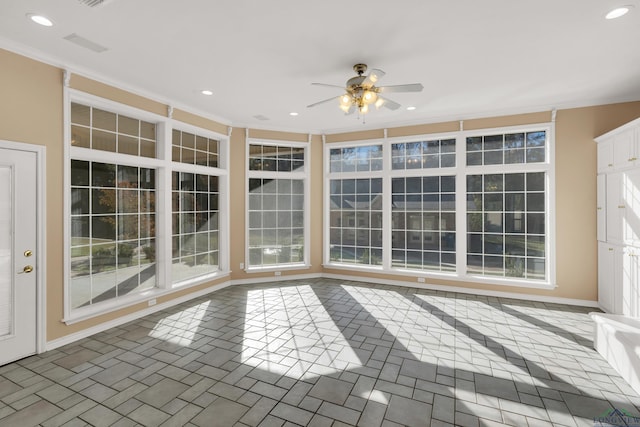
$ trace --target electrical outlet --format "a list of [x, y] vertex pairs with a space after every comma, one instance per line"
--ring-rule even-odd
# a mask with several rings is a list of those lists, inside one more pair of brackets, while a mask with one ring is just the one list
[[418, 277], [417, 280], [420, 283], [425, 283], [425, 278], [423, 277]]
[[148, 300], [148, 306], [151, 307], [149, 306], [154, 306], [156, 303], [157, 302], [155, 298], [153, 299]]
[[244, 268], [244, 263], [240, 263], [239, 266], [239, 267], [242, 271]]
[[281, 272], [280, 271], [276, 271], [275, 274], [275, 276], [281, 276]]

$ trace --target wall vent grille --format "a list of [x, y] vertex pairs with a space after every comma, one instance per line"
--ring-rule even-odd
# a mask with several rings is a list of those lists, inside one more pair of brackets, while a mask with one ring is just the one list
[[77, 0], [81, 3], [90, 7], [95, 7], [103, 5], [111, 1], [112, 0]]

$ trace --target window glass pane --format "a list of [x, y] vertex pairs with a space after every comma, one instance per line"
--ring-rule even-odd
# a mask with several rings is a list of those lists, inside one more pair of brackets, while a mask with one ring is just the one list
[[90, 128], [71, 125], [71, 145], [74, 146], [86, 148], [91, 148], [91, 133]]
[[[448, 210], [455, 211], [455, 176], [430, 176], [422, 177], [392, 178], [392, 268], [446, 271], [455, 270], [455, 212], [447, 213]], [[454, 254], [443, 258], [443, 254]], [[440, 230], [447, 230], [447, 233], [441, 233]], [[431, 145], [429, 149], [436, 149]]]
[[122, 296], [138, 293], [155, 285], [155, 217], [153, 213], [155, 196], [155, 181], [147, 182], [144, 192], [144, 203], [140, 202], [141, 177], [153, 177], [150, 169], [95, 162], [72, 160], [71, 201], [71, 264], [70, 299], [72, 308], [90, 305]]
[[73, 124], [87, 126], [91, 126], [91, 108], [87, 106], [76, 103], [71, 103], [71, 123]]
[[330, 186], [335, 190], [330, 209], [330, 226], [332, 230], [332, 243], [330, 247], [330, 257], [332, 261], [342, 263], [354, 263], [374, 265], [381, 264], [382, 234], [380, 217], [382, 208], [380, 188], [382, 184], [380, 177], [354, 180], [332, 180]]
[[180, 217], [180, 227], [174, 227], [173, 233], [172, 282], [176, 283], [210, 274], [218, 271], [218, 258], [215, 254], [219, 251], [218, 242], [218, 205], [216, 201], [217, 197], [217, 181], [212, 176], [199, 174], [174, 172], [172, 178], [174, 182], [179, 181], [179, 191], [174, 192], [179, 203], [173, 205], [173, 214]]
[[[519, 173], [473, 175], [467, 176], [467, 210], [467, 274], [473, 274], [522, 278], [533, 280], [542, 280], [546, 278], [545, 267], [544, 252], [544, 242], [546, 210], [544, 188], [545, 172]], [[484, 203], [477, 203], [481, 197]]]
[[135, 119], [120, 115], [118, 115], [118, 133], [137, 137], [139, 134], [139, 125], [140, 121]]
[[107, 130], [107, 131], [116, 132], [116, 114], [98, 109], [93, 107], [92, 127], [96, 129]]

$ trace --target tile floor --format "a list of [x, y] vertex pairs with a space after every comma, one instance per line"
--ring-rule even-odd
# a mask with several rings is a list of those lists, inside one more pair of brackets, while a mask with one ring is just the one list
[[428, 426], [498, 426], [594, 426], [594, 420], [615, 408], [636, 416], [640, 411], [640, 399], [592, 348], [592, 327], [587, 308], [331, 280], [316, 279], [275, 284], [231, 287], [65, 346], [0, 368], [0, 425], [5, 426], [262, 426], [304, 425], [315, 426]]

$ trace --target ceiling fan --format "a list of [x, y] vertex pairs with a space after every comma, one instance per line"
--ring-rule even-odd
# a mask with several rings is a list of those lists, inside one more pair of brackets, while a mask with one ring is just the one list
[[375, 86], [379, 79], [385, 75], [384, 71], [377, 69], [373, 69], [365, 76], [367, 68], [366, 64], [359, 63], [354, 65], [353, 68], [358, 75], [347, 80], [345, 87], [335, 85], [320, 83], [312, 83], [312, 85], [340, 88], [346, 91], [343, 95], [331, 98], [308, 105], [308, 108], [336, 100], [339, 100], [340, 109], [347, 114], [351, 114], [356, 110], [361, 114], [366, 114], [369, 110], [369, 106], [373, 104], [377, 109], [383, 106], [392, 110], [398, 109], [401, 105], [391, 100], [380, 95], [395, 92], [419, 92], [423, 90], [423, 85], [419, 83], [385, 86]]

